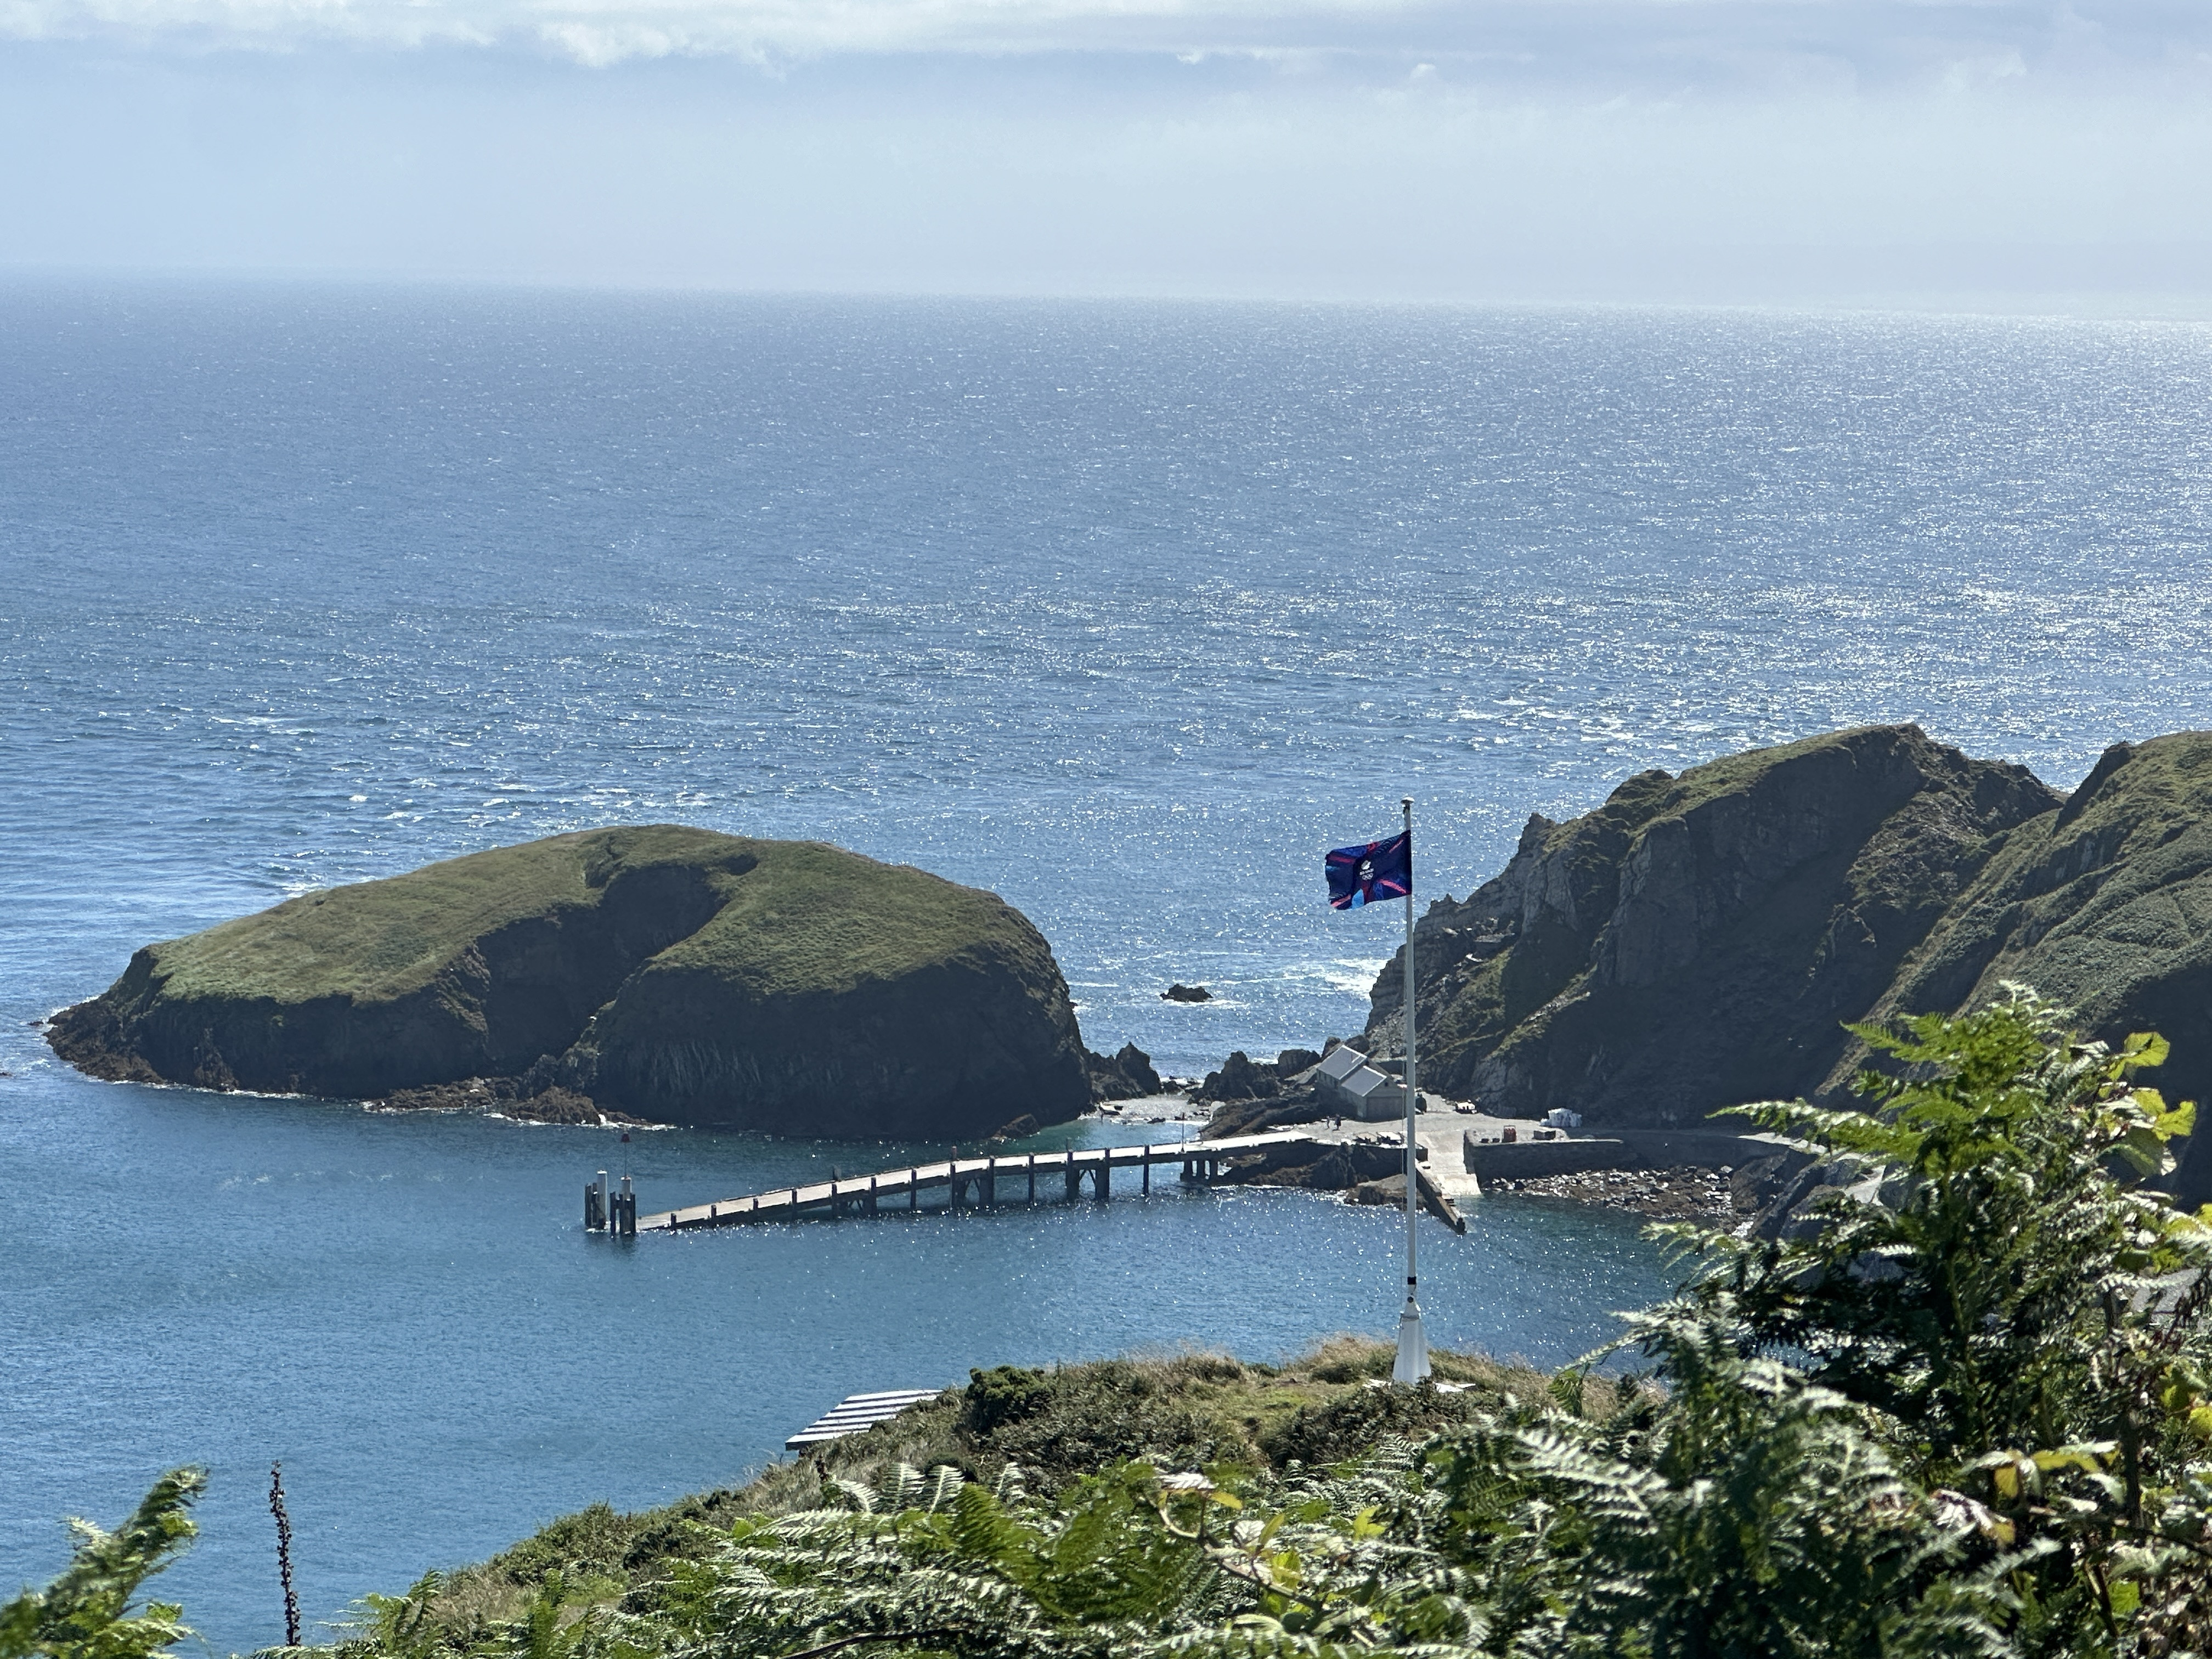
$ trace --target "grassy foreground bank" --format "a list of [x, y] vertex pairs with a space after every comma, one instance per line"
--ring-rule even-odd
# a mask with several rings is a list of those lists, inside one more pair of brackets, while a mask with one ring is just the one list
[[[2212, 1209], [2184, 1212], [2154, 1186], [2195, 1115], [2136, 1081], [2166, 1044], [2134, 1036], [2117, 1052], [2070, 1036], [2061, 1013], [2016, 987], [1974, 1014], [1858, 1031], [1881, 1059], [1862, 1114], [1780, 1103], [1749, 1110], [1821, 1152], [1815, 1209], [1774, 1239], [1677, 1224], [1686, 1280], [1674, 1297], [1628, 1322], [1641, 1372], [1620, 1382], [1447, 1361], [1472, 1388], [1367, 1389], [1380, 1349], [1339, 1343], [1279, 1370], [1206, 1356], [990, 1373], [875, 1431], [726, 1492], [641, 1516], [585, 1510], [481, 1565], [372, 1602], [331, 1659], [1165, 1659], [1401, 1654], [1431, 1659], [2172, 1659], [2212, 1651]], [[179, 1609], [135, 1603], [143, 1584], [189, 1537], [197, 1474], [166, 1480], [118, 1534], [88, 1533], [64, 1577], [0, 1609], [0, 1659], [146, 1659], [181, 1638]]]
[[653, 1606], [672, 1568], [739, 1522], [805, 1513], [824, 1504], [865, 1508], [906, 1469], [932, 1480], [942, 1469], [996, 1492], [1012, 1479], [1038, 1501], [1063, 1497], [1097, 1472], [1140, 1459], [1162, 1471], [1207, 1471], [1222, 1483], [1267, 1482], [1296, 1470], [1364, 1459], [1388, 1443], [1415, 1443], [1498, 1410], [1510, 1400], [1574, 1396], [1577, 1409], [1599, 1418], [1612, 1414], [1623, 1389], [1606, 1376], [1547, 1373], [1446, 1352], [1431, 1355], [1437, 1388], [1388, 1388], [1394, 1349], [1364, 1339], [1341, 1337], [1280, 1368], [1210, 1353], [1094, 1362], [1042, 1370], [1000, 1366], [872, 1429], [771, 1467], [746, 1486], [696, 1495], [662, 1509], [623, 1515], [602, 1504], [559, 1520], [492, 1560], [428, 1580], [416, 1589], [411, 1619], [462, 1651], [482, 1643], [503, 1620], [519, 1619], [555, 1577], [568, 1605]]

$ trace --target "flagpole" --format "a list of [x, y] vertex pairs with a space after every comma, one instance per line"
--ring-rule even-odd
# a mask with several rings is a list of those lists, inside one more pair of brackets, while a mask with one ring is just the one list
[[[1404, 1171], [1406, 1213], [1407, 1296], [1399, 1326], [1397, 1351], [1393, 1370], [1393, 1382], [1411, 1384], [1427, 1379], [1431, 1370], [1417, 1292], [1417, 1222], [1419, 1201], [1416, 1116], [1418, 1103], [1415, 985], [1413, 951], [1413, 896], [1409, 879], [1405, 901], [1404, 990], [1406, 1020]], [[1410, 873], [1413, 797], [1401, 798]]]

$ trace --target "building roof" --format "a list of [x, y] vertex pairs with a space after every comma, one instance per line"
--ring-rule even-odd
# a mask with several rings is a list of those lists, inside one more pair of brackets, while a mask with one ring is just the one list
[[1356, 1069], [1365, 1064], [1366, 1056], [1347, 1044], [1340, 1044], [1322, 1058], [1318, 1067], [1320, 1075], [1334, 1082], [1341, 1082]]

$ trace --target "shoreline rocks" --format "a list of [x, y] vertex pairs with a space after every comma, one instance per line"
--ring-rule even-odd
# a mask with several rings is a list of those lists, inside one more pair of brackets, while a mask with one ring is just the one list
[[1164, 1083], [1146, 1054], [1131, 1042], [1110, 1057], [1086, 1050], [1086, 1060], [1092, 1101], [1098, 1103], [1154, 1096], [1163, 1092]]
[[1715, 1220], [1757, 1212], [1740, 1209], [1728, 1176], [1713, 1170], [1688, 1165], [1662, 1170], [1601, 1170], [1515, 1180], [1503, 1179], [1484, 1182], [1484, 1196], [1504, 1195], [1563, 1200], [1625, 1211], [1656, 1220]]

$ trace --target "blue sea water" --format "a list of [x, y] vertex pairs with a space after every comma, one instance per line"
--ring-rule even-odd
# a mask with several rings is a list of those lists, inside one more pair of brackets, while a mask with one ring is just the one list
[[[577, 1188], [599, 1167], [630, 1168], [650, 1209], [899, 1154], [684, 1133], [639, 1136], [89, 1083], [52, 1062], [30, 1022], [106, 986], [134, 949], [307, 890], [568, 828], [658, 818], [833, 841], [1000, 890], [1053, 939], [1095, 1048], [1134, 1040], [1176, 1073], [1356, 1029], [1398, 918], [1321, 905], [1320, 849], [1390, 828], [1401, 793], [1419, 798], [1422, 888], [1463, 894], [1500, 866], [1528, 813], [1586, 811], [1623, 776], [1857, 722], [1904, 720], [2069, 786], [2108, 742], [2212, 722], [2207, 404], [2212, 334], [2201, 325], [1739, 313], [775, 300], [268, 285], [0, 286], [0, 1150], [14, 1196], [0, 1267], [0, 1583], [45, 1577], [66, 1554], [61, 1514], [116, 1519], [161, 1467], [192, 1458], [215, 1470], [202, 1544], [167, 1583], [219, 1652], [280, 1635], [262, 1482], [283, 1458], [309, 1618], [482, 1553], [595, 1498], [636, 1506], [738, 1477], [844, 1392], [955, 1380], [969, 1366], [1200, 1343], [1278, 1358], [1332, 1331], [1389, 1328], [1398, 1237], [1388, 1218], [1298, 1194], [1249, 1192], [605, 1243], [579, 1233]], [[1424, 1273], [1437, 1340], [1559, 1361], [1667, 1282], [1632, 1224], [1574, 1208], [1486, 1200], [1464, 1239], [1431, 1231]], [[1223, 994], [1198, 1008], [1158, 1000], [1177, 978]]]

